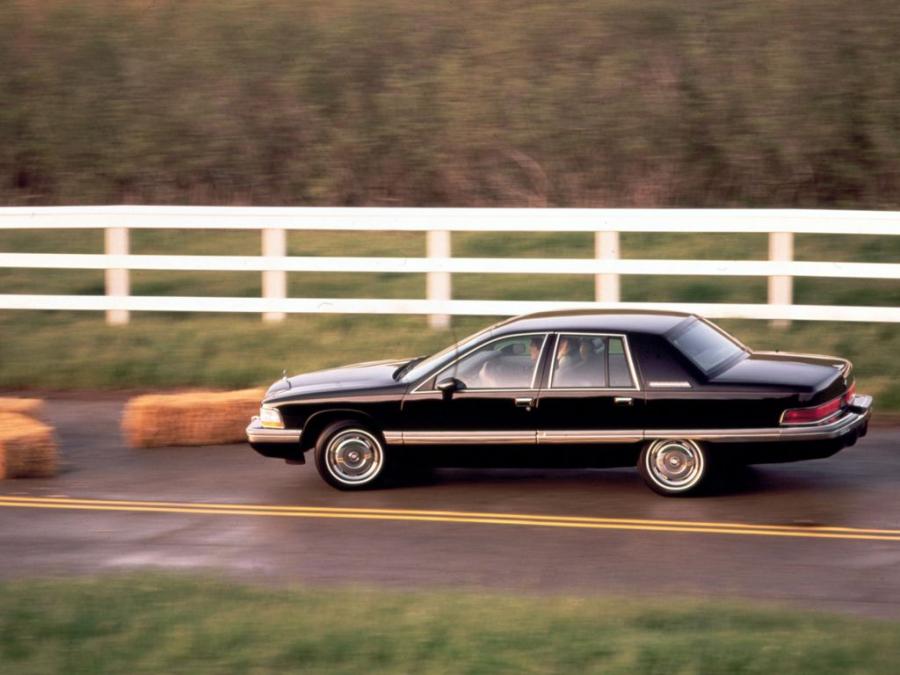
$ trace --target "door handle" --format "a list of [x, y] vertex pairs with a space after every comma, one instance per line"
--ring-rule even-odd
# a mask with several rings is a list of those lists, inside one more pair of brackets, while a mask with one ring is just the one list
[[535, 398], [529, 397], [523, 398], [515, 398], [515, 405], [518, 407], [523, 407], [530, 411], [535, 405]]
[[614, 397], [614, 403], [618, 405], [624, 405], [629, 406], [633, 405], [634, 401], [633, 397]]

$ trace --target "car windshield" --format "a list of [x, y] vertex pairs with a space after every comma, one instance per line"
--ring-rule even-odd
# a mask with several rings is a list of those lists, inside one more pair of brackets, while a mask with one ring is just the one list
[[398, 377], [405, 382], [413, 382], [447, 363], [492, 331], [494, 327], [490, 326], [453, 344], [433, 355], [424, 358], [417, 363], [413, 363], [411, 368], [404, 368], [402, 372], [398, 372]]
[[707, 375], [728, 361], [743, 353], [744, 349], [725, 335], [703, 321], [696, 320], [685, 330], [681, 330], [673, 337], [667, 338], [675, 347]]

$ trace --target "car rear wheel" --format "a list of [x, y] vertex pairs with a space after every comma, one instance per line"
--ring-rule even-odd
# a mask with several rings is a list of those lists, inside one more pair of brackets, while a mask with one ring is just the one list
[[315, 450], [316, 467], [322, 478], [333, 487], [343, 490], [365, 489], [377, 485], [385, 476], [386, 458], [384, 446], [377, 433], [358, 422], [352, 421], [334, 423], [323, 431], [318, 438]]
[[638, 468], [641, 475], [650, 488], [661, 495], [674, 496], [686, 494], [696, 490], [704, 480], [708, 472], [708, 459], [703, 448], [694, 441], [679, 439], [659, 439], [651, 442], [644, 447], [639, 457]]

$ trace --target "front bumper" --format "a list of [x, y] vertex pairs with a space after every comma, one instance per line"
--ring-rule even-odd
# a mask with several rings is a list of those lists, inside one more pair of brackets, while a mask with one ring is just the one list
[[300, 447], [300, 442], [302, 435], [302, 429], [276, 429], [263, 427], [258, 417], [253, 417], [246, 429], [248, 441], [252, 448], [264, 456], [288, 459], [302, 458], [302, 453]]

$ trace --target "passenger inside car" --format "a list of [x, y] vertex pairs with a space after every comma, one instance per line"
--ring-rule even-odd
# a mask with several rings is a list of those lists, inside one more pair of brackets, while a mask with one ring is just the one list
[[529, 346], [529, 354], [532, 362], [532, 366], [536, 366], [540, 355], [543, 344], [543, 338], [535, 336], [530, 339]]
[[592, 338], [588, 337], [580, 339], [579, 352], [581, 361], [579, 367], [579, 379], [584, 383], [580, 386], [595, 387], [607, 387], [606, 346], [606, 340], [602, 338]]
[[556, 369], [553, 380], [553, 387], [601, 387], [606, 386], [605, 338], [599, 337], [587, 337], [561, 336], [560, 341], [560, 349], [564, 353], [558, 351]]
[[580, 360], [577, 349], [574, 345], [574, 338], [563, 336], [559, 340], [559, 344], [557, 348], [556, 357], [556, 369], [560, 372], [564, 372], [573, 370], [575, 366]]

